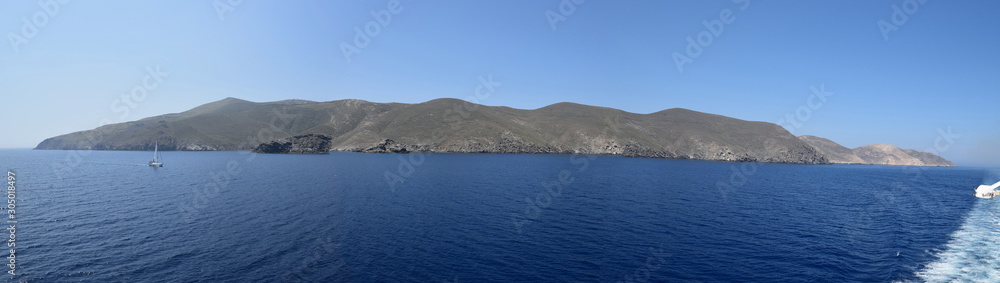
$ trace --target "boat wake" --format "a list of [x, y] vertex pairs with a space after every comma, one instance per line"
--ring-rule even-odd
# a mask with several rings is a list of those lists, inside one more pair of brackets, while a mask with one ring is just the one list
[[961, 227], [953, 233], [944, 251], [937, 254], [938, 259], [927, 266], [916, 274], [921, 281], [930, 282], [1000, 282], [1000, 239], [1000, 202], [993, 200], [979, 200], [967, 216]]

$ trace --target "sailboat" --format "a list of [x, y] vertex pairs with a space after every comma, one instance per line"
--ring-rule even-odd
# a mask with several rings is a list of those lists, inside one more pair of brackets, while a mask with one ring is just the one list
[[975, 196], [979, 198], [991, 199], [995, 197], [996, 195], [1000, 195], [1000, 191], [996, 191], [997, 188], [1000, 187], [1000, 181], [992, 185], [981, 185], [977, 188], [975, 192]]
[[158, 160], [158, 143], [154, 145], [154, 150], [153, 159], [148, 164], [148, 166], [153, 167], [162, 167], [163, 163], [162, 162]]

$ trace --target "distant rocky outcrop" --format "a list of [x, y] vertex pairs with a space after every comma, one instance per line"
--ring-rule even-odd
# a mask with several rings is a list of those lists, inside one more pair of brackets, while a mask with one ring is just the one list
[[847, 154], [842, 156], [825, 152], [822, 147], [813, 146], [776, 124], [750, 121], [677, 108], [646, 114], [631, 113], [616, 109], [568, 103], [559, 103], [532, 110], [487, 106], [454, 99], [439, 99], [417, 104], [377, 103], [351, 99], [326, 102], [291, 100], [263, 103], [228, 98], [200, 106], [184, 112], [147, 118], [49, 138], [39, 144], [35, 149], [147, 150], [150, 144], [158, 143], [161, 150], [253, 150], [261, 152], [321, 152], [318, 140], [297, 140], [293, 138], [309, 134], [324, 134], [330, 150], [381, 153], [436, 152], [472, 153], [532, 153], [616, 155], [634, 157], [811, 164], [828, 164], [831, 158], [844, 158], [835, 162], [859, 162]]
[[802, 140], [815, 148], [820, 152], [826, 156], [831, 163], [840, 164], [862, 164], [885, 165], [928, 166], [954, 166], [953, 163], [943, 158], [932, 153], [918, 151], [910, 149], [901, 149], [893, 145], [887, 144], [876, 144], [863, 146], [852, 149], [847, 148], [827, 139], [813, 136], [799, 136]]
[[864, 164], [866, 161], [857, 156], [853, 151], [854, 150], [842, 146], [828, 139], [814, 136], [805, 135], [798, 137], [802, 140], [814, 148], [827, 158], [830, 163], [841, 164]]
[[250, 152], [257, 153], [284, 153], [307, 154], [322, 154], [329, 153], [331, 137], [319, 134], [309, 134], [305, 135], [301, 135], [260, 144]]
[[903, 151], [909, 155], [918, 159], [923, 162], [924, 166], [940, 166], [951, 167], [956, 165], [954, 163], [942, 157], [932, 153], [919, 151], [910, 149], [903, 149]]
[[409, 153], [405, 145], [400, 144], [390, 139], [386, 139], [382, 141], [371, 147], [359, 150], [356, 150], [356, 152], [374, 153]]

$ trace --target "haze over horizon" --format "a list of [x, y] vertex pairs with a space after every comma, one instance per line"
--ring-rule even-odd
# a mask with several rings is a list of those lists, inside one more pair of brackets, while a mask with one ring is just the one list
[[1000, 45], [998, 2], [890, 1], [854, 1], [831, 3], [806, 3], [794, 1], [694, 1], [685, 3], [572, 1], [524, 1], [436, 2], [383, 0], [358, 2], [240, 2], [169, 3], [149, 1], [69, 2], [13, 2], [0, 12], [0, 29], [8, 41], [0, 50], [0, 88], [5, 105], [0, 148], [31, 148], [47, 137], [96, 128], [101, 122], [122, 122], [186, 110], [228, 97], [260, 102], [294, 99], [321, 101], [360, 99], [375, 102], [419, 103], [439, 98], [470, 99], [483, 81], [493, 81], [496, 91], [477, 103], [531, 110], [564, 101], [644, 113], [679, 107], [751, 121], [779, 122], [795, 135], [819, 135], [851, 148], [880, 142], [923, 151], [934, 147], [944, 131], [958, 137], [939, 154], [959, 165], [1000, 165], [1000, 116], [996, 111], [1000, 56], [995, 51]]

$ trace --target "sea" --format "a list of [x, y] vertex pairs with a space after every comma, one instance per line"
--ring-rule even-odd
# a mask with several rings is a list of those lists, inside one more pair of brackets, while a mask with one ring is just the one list
[[161, 152], [164, 168], [145, 167], [152, 152], [9, 150], [0, 150], [0, 169], [8, 173], [8, 205], [0, 213], [6, 246], [0, 255], [7, 258], [2, 279], [18, 282], [1000, 282], [1000, 200], [973, 198], [974, 187], [1000, 180], [1000, 169], [965, 167], [940, 168], [855, 165], [808, 165], [718, 162], [577, 155], [448, 154], [440, 153], [392, 154], [336, 153], [317, 155], [252, 154], [248, 152]]

